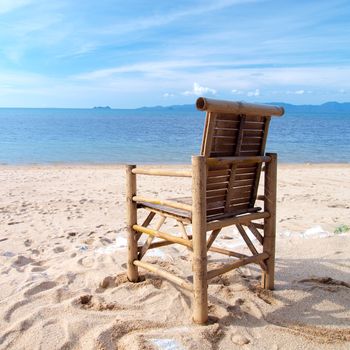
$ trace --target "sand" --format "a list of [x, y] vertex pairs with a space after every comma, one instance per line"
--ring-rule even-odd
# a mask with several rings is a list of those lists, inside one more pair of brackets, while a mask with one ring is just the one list
[[[7, 349], [239, 349], [348, 349], [350, 345], [350, 233], [334, 234], [335, 229], [343, 224], [350, 225], [350, 165], [283, 165], [279, 167], [277, 259], [276, 264], [276, 291], [269, 292], [259, 289], [259, 272], [256, 266], [242, 268], [215, 279], [209, 285], [210, 324], [206, 326], [191, 325], [191, 296], [172, 284], [153, 275], [143, 273], [144, 281], [137, 284], [129, 283], [125, 277], [126, 241], [124, 195], [124, 169], [120, 166], [1, 166], [0, 219], [0, 349]], [[139, 193], [163, 198], [187, 195], [190, 188], [189, 179], [143, 177], [139, 183]], [[191, 271], [187, 249], [172, 247], [147, 252], [145, 259], [184, 276]], [[240, 240], [233, 230], [225, 230], [217, 244], [245, 251]], [[176, 224], [169, 220], [165, 225], [170, 231], [177, 232]], [[217, 263], [221, 257], [212, 253], [209, 258]]]

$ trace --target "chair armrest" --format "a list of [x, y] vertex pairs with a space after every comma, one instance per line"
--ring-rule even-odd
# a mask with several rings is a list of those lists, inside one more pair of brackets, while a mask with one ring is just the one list
[[192, 212], [192, 206], [188, 204], [178, 202], [170, 200], [163, 200], [154, 198], [150, 198], [139, 196], [133, 196], [132, 200], [135, 202], [139, 203], [141, 202], [159, 205], [162, 206], [166, 206], [187, 211]]
[[192, 177], [192, 172], [190, 171], [180, 170], [164, 169], [136, 168], [135, 168], [131, 170], [133, 174], [147, 175], [160, 176], [181, 177]]

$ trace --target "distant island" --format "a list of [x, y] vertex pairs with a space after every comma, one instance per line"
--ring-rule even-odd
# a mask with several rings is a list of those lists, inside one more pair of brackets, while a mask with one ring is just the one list
[[97, 106], [93, 107], [93, 109], [97, 109], [102, 110], [100, 109], [109, 110], [112, 108], [109, 106]]

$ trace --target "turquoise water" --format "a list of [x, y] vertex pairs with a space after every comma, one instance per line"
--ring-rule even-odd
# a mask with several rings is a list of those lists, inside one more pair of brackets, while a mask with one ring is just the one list
[[[191, 155], [199, 153], [205, 114], [192, 110], [181, 110], [171, 109], [110, 110], [92, 109], [0, 109], [0, 163], [5, 164], [88, 163], [189, 163]], [[281, 118], [274, 118], [271, 125], [267, 151], [278, 152], [280, 161], [301, 163], [308, 162], [350, 162], [350, 113], [314, 114], [309, 112], [287, 113]]]

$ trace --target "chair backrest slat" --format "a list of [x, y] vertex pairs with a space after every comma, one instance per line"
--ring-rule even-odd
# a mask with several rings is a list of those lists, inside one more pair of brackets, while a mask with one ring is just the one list
[[[283, 109], [273, 106], [248, 105], [232, 102], [226, 102], [227, 110], [221, 105], [220, 101], [210, 100], [213, 106], [211, 110], [207, 111], [202, 143], [201, 154], [211, 158], [222, 157], [246, 157], [261, 156], [265, 155], [265, 149], [271, 115], [266, 115], [267, 111], [279, 115], [283, 115]], [[208, 166], [207, 181], [207, 219], [228, 216], [236, 213], [254, 211], [261, 170], [261, 163], [228, 163]]]

